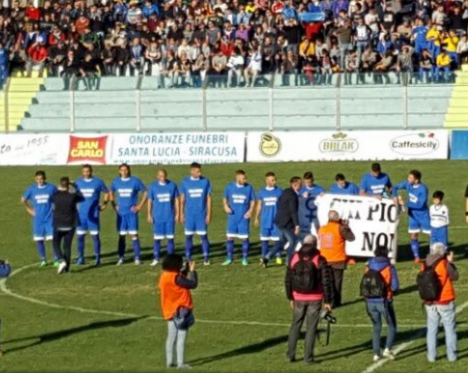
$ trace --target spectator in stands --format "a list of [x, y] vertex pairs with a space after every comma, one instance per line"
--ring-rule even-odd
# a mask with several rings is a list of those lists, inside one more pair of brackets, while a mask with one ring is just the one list
[[244, 57], [243, 57], [239, 48], [235, 47], [232, 55], [230, 56], [226, 66], [228, 69], [228, 87], [237, 86], [240, 84], [240, 78], [243, 77]]
[[422, 55], [419, 64], [419, 79], [422, 83], [424, 80], [424, 76], [426, 76], [426, 82], [430, 81], [429, 80], [429, 75], [433, 80], [434, 76], [434, 64], [431, 53], [426, 49], [422, 49]]
[[[61, 74], [63, 78], [64, 82], [64, 90], [69, 90], [71, 87], [70, 82], [75, 81], [79, 71], [79, 63], [75, 56], [74, 50], [68, 51], [66, 59], [63, 65], [63, 70]], [[75, 82], [73, 85], [73, 89], [77, 88]]]
[[[105, 75], [119, 75], [150, 73], [146, 50], [156, 41], [160, 51], [157, 63], [164, 64], [167, 51], [174, 51], [175, 63], [180, 63], [183, 51], [191, 64], [190, 73], [195, 79], [194, 64], [200, 54], [204, 54], [204, 61], [210, 65], [209, 74], [215, 75], [217, 84], [225, 86], [230, 68], [226, 66], [236, 46], [241, 51], [236, 56], [244, 58], [244, 65], [238, 68], [252, 76], [251, 56], [261, 54], [261, 71], [256, 68], [255, 75], [275, 73], [286, 75], [283, 71], [290, 71], [296, 59], [298, 71], [307, 79], [298, 79], [295, 84], [306, 84], [315, 79], [316, 84], [327, 82], [315, 78], [321, 73], [325, 48], [333, 71], [346, 73], [357, 70], [361, 81], [364, 73], [396, 71], [414, 71], [420, 69], [423, 49], [428, 49], [434, 62], [444, 47], [451, 60], [450, 69], [457, 69], [466, 55], [466, 40], [463, 36], [468, 30], [468, 4], [441, 0], [433, 4], [426, 0], [381, 3], [370, 0], [366, 2], [341, 0], [266, 1], [262, 0], [240, 2], [236, 0], [196, 1], [191, 2], [151, 0], [79, 1], [62, 3], [47, 0], [32, 5], [12, 1], [11, 5], [1, 9], [0, 26], [0, 40], [8, 51], [9, 66], [24, 71], [36, 64], [29, 54], [33, 43], [45, 48], [50, 57], [47, 61], [48, 71], [56, 76], [63, 66], [59, 63], [64, 51], [57, 50], [59, 42], [63, 42], [67, 51], [72, 49], [77, 63], [83, 62], [86, 54], [90, 53]], [[403, 50], [405, 45], [413, 47], [412, 62]], [[390, 66], [386, 66], [388, 51], [393, 56]], [[359, 64], [355, 68], [353, 48], [358, 56]], [[294, 54], [287, 58], [290, 49]], [[265, 83], [265, 76], [258, 80]]]
[[92, 55], [89, 53], [85, 55], [85, 58], [79, 67], [79, 71], [83, 79], [86, 90], [92, 90], [93, 88], [97, 90], [99, 89], [99, 83], [101, 75], [101, 71], [100, 67], [96, 61], [92, 59]]
[[444, 48], [437, 57], [436, 61], [435, 74], [435, 80], [438, 81], [441, 79], [441, 72], [443, 72], [442, 79], [444, 81], [448, 81], [450, 77], [450, 67], [451, 61], [449, 56], [446, 52]]
[[460, 60], [463, 64], [463, 62], [468, 62], [468, 43], [467, 36], [466, 34], [462, 36], [459, 43], [458, 44], [457, 48], [457, 52], [459, 55]]
[[142, 46], [138, 37], [136, 37], [132, 40], [132, 44], [129, 51], [129, 61], [130, 73], [133, 77], [136, 71], [138, 75], [142, 74], [144, 63], [144, 47]]
[[27, 77], [31, 76], [33, 68], [36, 68], [38, 72], [40, 77], [42, 77], [45, 66], [46, 60], [48, 56], [47, 50], [42, 43], [42, 39], [37, 37], [37, 41], [34, 41], [32, 45], [27, 50], [28, 55], [28, 59], [26, 65], [26, 73]]
[[50, 75], [56, 77], [60, 74], [63, 69], [63, 64], [66, 58], [67, 50], [63, 41], [59, 40], [57, 43], [50, 48], [49, 57], [49, 69]]

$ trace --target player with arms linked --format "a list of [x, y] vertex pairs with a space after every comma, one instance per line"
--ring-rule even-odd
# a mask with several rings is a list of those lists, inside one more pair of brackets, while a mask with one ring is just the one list
[[204, 259], [204, 265], [210, 265], [210, 244], [208, 239], [207, 230], [208, 226], [211, 221], [212, 203], [211, 192], [211, 185], [210, 180], [202, 176], [201, 164], [195, 162], [190, 165], [190, 176], [183, 179], [179, 188], [180, 194], [180, 210], [181, 222], [185, 224], [185, 255], [188, 262], [192, 261], [193, 237], [195, 233], [200, 236], [202, 243], [202, 248]]
[[[112, 182], [109, 196], [112, 203], [113, 207], [117, 214], [117, 228], [119, 236], [118, 245], [118, 251], [119, 259], [116, 265], [121, 265], [125, 262], [126, 236], [130, 235], [132, 239], [134, 254], [134, 261], [135, 265], [141, 265], [140, 256], [141, 248], [138, 233], [138, 213], [146, 202], [147, 194], [146, 187], [140, 179], [131, 175], [130, 165], [125, 164], [119, 165], [119, 172], [120, 176], [116, 177]], [[141, 198], [138, 203], [138, 197], [141, 192]]]
[[242, 265], [248, 265], [249, 240], [250, 228], [250, 221], [255, 205], [255, 193], [253, 188], [247, 181], [246, 173], [242, 170], [238, 170], [235, 175], [236, 181], [228, 184], [225, 189], [223, 201], [223, 206], [225, 211], [228, 216], [227, 223], [227, 240], [226, 244], [227, 252], [227, 258], [223, 265], [229, 265], [233, 263], [234, 259], [234, 242], [235, 238], [242, 240]]
[[[53, 238], [53, 218], [52, 207], [53, 209], [52, 199], [57, 190], [56, 186], [46, 182], [46, 173], [43, 171], [37, 171], [35, 174], [35, 184], [31, 185], [25, 192], [21, 199], [21, 203], [25, 206], [26, 210], [33, 218], [33, 238], [36, 243], [39, 256], [41, 261], [40, 266], [43, 267], [47, 266], [45, 242], [46, 240], [51, 241]], [[59, 262], [54, 259], [54, 266], [58, 266]]]
[[[76, 264], [82, 266], [85, 262], [84, 256], [85, 250], [85, 238], [87, 231], [92, 236], [95, 256], [95, 266], [100, 265], [101, 248], [100, 231], [100, 212], [104, 211], [108, 203], [109, 197], [108, 189], [103, 180], [97, 177], [93, 176], [93, 167], [87, 164], [82, 166], [82, 177], [76, 180], [74, 185], [78, 193], [82, 196], [83, 200], [78, 206], [79, 224], [76, 230], [78, 243], [78, 258]], [[103, 196], [103, 203], [100, 205], [101, 193]]]
[[274, 221], [276, 215], [278, 210], [279, 200], [283, 192], [283, 190], [276, 185], [276, 175], [272, 172], [268, 172], [265, 177], [266, 186], [260, 189], [257, 195], [257, 205], [255, 221], [255, 226], [260, 227], [261, 253], [261, 258], [260, 263], [263, 265], [269, 252], [269, 241], [273, 241], [274, 243], [276, 255], [276, 262], [278, 265], [282, 265], [281, 252], [282, 250], [278, 229]]
[[179, 218], [179, 193], [177, 185], [173, 182], [167, 179], [167, 171], [163, 169], [157, 170], [157, 180], [152, 183], [149, 187], [147, 207], [147, 218], [149, 223], [153, 224], [154, 242], [153, 250], [154, 254], [154, 259], [150, 266], [155, 266], [159, 263], [161, 254], [161, 242], [165, 237], [167, 240], [167, 255], [174, 254], [175, 246], [174, 241], [175, 229], [175, 225]]

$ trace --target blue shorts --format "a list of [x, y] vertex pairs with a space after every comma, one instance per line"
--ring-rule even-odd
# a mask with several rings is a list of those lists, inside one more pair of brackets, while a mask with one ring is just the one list
[[196, 233], [198, 235], [206, 235], [207, 233], [206, 215], [186, 215], [185, 218], [185, 235], [192, 235]]
[[41, 218], [37, 219], [33, 217], [33, 240], [35, 241], [52, 240], [53, 238], [53, 218], [51, 217], [47, 219]]
[[260, 232], [260, 240], [263, 241], [279, 241], [279, 233], [277, 228], [275, 224], [271, 227], [261, 227]]
[[138, 214], [133, 212], [128, 212], [126, 213], [117, 215], [117, 231], [118, 231], [120, 235], [125, 235], [129, 234], [134, 235], [138, 234]]
[[82, 235], [87, 234], [88, 230], [91, 235], [97, 235], [99, 234], [100, 226], [100, 222], [98, 217], [86, 216], [79, 215], [79, 223], [76, 230], [77, 235]]
[[228, 215], [227, 224], [227, 238], [236, 238], [245, 239], [249, 237], [250, 231], [250, 219], [240, 218], [235, 215]]
[[175, 234], [175, 222], [173, 219], [172, 221], [166, 222], [155, 222], [153, 223], [153, 227], [154, 239], [157, 240], [161, 240], [165, 238], [169, 239], [173, 239]]
[[411, 209], [408, 211], [409, 221], [409, 233], [417, 233], [422, 232], [426, 234], [431, 234], [430, 218], [428, 210], [415, 210]]
[[442, 226], [444, 227], [439, 227], [437, 228], [431, 227], [431, 232], [430, 241], [431, 245], [435, 243], [440, 243], [444, 244], [445, 247], [448, 247], [448, 226]]

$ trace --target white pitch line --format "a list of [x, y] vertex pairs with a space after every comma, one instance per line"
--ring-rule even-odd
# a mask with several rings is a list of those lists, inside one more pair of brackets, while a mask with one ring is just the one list
[[[62, 305], [41, 300], [15, 293], [6, 286], [7, 279], [0, 279], [0, 290], [6, 294], [17, 299], [31, 303], [51, 308], [66, 310], [70, 310], [82, 313], [87, 313], [121, 317], [132, 317], [134, 318], [145, 317], [145, 319], [163, 321], [163, 317], [152, 316], [146, 317], [142, 315], [120, 312], [102, 310], [92, 309], [75, 306], [70, 306]], [[240, 325], [253, 326], [290, 327], [290, 324], [284, 323], [263, 322], [255, 321], [215, 320], [199, 319], [195, 320], [200, 323], [215, 324]], [[338, 323], [333, 325], [333, 328], [372, 328], [372, 324], [342, 324]], [[22, 272], [27, 269], [37, 265], [38, 264], [31, 264], [17, 269], [11, 273], [10, 278]], [[426, 325], [410, 324], [400, 324], [399, 327], [403, 328], [414, 329], [424, 327]]]
[[[414, 337], [407, 341], [399, 345], [393, 350], [396, 355], [406, 349], [411, 345], [416, 342], [417, 339], [422, 338], [425, 334], [425, 330], [420, 330]], [[388, 359], [383, 359], [374, 363], [365, 369], [362, 373], [373, 373], [377, 369], [381, 367], [391, 360]], [[456, 314], [461, 313], [464, 309], [468, 307], [468, 301], [457, 307]], [[426, 325], [423, 326], [426, 327]]]

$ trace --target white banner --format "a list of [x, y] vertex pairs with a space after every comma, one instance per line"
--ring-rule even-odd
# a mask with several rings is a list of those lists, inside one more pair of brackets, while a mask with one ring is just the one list
[[335, 195], [331, 194], [325, 194], [318, 197], [315, 202], [318, 207], [318, 218], [321, 226], [326, 225], [328, 221], [328, 214], [330, 210], [334, 210], [338, 212], [341, 218], [349, 221], [349, 226], [356, 238], [355, 241], [346, 243], [346, 251], [349, 256], [360, 257], [372, 257], [377, 245], [385, 245], [389, 250], [389, 256], [396, 260], [397, 256], [397, 232], [399, 220], [398, 208], [392, 199], [384, 199], [380, 200], [372, 197]]
[[125, 162], [131, 164], [189, 164], [193, 162], [199, 162], [203, 164], [243, 162], [245, 153], [245, 132], [232, 132], [200, 133], [187, 133], [128, 134], [112, 134], [106, 135], [86, 134], [82, 135], [62, 134], [31, 135], [27, 134], [20, 134], [0, 135], [0, 165], [59, 165], [92, 163], [90, 164], [116, 165]]
[[448, 159], [449, 133], [445, 130], [423, 131], [384, 131], [376, 130], [372, 131], [327, 132], [321, 131], [309, 131], [249, 132], [247, 144], [247, 161], [256, 162], [344, 160], [406, 160], [429, 159]]

